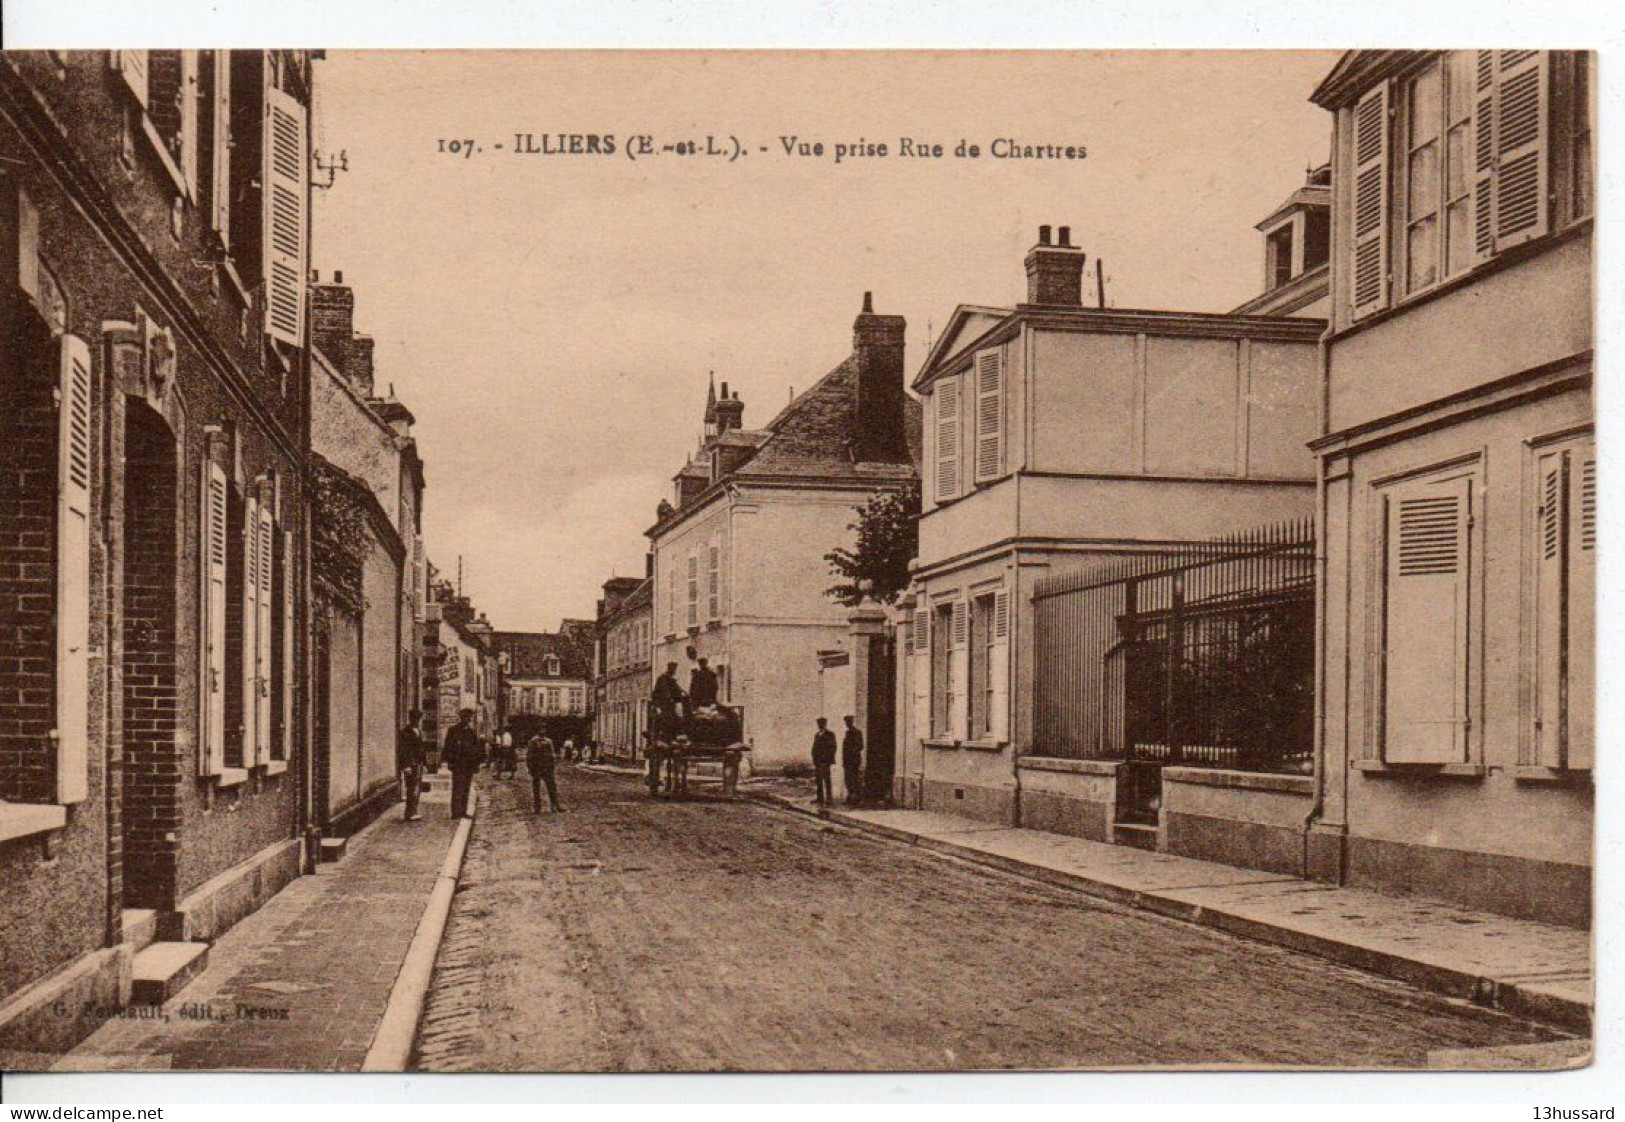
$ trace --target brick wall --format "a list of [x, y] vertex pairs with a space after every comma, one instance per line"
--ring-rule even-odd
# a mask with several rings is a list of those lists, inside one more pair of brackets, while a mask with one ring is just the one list
[[176, 791], [183, 773], [177, 738], [179, 699], [177, 628], [178, 505], [175, 443], [165, 424], [148, 408], [133, 405], [128, 412], [125, 474], [123, 724], [124, 753], [123, 798], [124, 875], [128, 905], [159, 908], [174, 895], [181, 812]]

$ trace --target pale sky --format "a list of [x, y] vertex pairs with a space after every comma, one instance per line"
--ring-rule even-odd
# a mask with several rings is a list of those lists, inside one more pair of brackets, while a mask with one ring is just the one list
[[[338, 268], [356, 291], [356, 329], [375, 337], [377, 374], [414, 412], [426, 469], [425, 530], [430, 558], [448, 575], [464, 555], [468, 590], [498, 629], [552, 630], [563, 616], [586, 618], [609, 575], [640, 575], [654, 508], [696, 442], [709, 370], [738, 389], [754, 428], [845, 357], [864, 290], [875, 292], [875, 311], [907, 317], [909, 375], [957, 303], [1016, 303], [1026, 291], [1022, 260], [1040, 224], [1072, 226], [1074, 243], [1104, 261], [1112, 306], [1224, 312], [1262, 287], [1262, 244], [1254, 228], [1329, 152], [1330, 118], [1306, 99], [1338, 57], [1332, 52], [917, 53], [333, 52], [318, 67], [316, 146], [347, 151], [350, 170], [316, 198], [313, 261], [325, 280]], [[980, 160], [788, 159], [781, 135], [825, 143], [920, 141], [981, 144]], [[630, 135], [651, 133], [658, 142], [738, 136], [752, 151], [736, 162], [668, 155], [630, 162], [624, 152]], [[614, 157], [514, 155], [514, 133], [614, 133]], [[1082, 162], [993, 160], [986, 145], [995, 139], [1088, 146]], [[471, 159], [437, 152], [438, 141], [471, 138], [486, 149]]]

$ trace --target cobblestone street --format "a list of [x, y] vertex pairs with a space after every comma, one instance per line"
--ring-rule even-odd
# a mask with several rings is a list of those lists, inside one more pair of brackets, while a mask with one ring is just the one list
[[994, 873], [748, 802], [652, 802], [634, 778], [563, 769], [564, 815], [531, 817], [525, 781], [489, 781], [420, 1032], [415, 1065], [424, 1070], [610, 1071], [988, 1069], [1165, 1065], [1418, 1067], [1431, 1053], [1530, 1044], [1555, 1039], [1552, 1031], [1303, 956]]

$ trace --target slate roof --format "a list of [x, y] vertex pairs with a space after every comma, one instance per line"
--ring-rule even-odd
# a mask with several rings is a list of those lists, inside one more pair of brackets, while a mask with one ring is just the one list
[[739, 469], [752, 475], [885, 477], [902, 474], [899, 469], [918, 466], [921, 454], [921, 408], [917, 399], [904, 395], [904, 424], [911, 465], [853, 462], [848, 448], [854, 432], [856, 359], [849, 357], [791, 402], [762, 431], [766, 436], [755, 456]]

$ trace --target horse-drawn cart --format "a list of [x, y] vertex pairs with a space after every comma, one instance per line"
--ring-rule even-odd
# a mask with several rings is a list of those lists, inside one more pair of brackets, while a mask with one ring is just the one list
[[684, 797], [689, 794], [691, 764], [715, 762], [721, 765], [720, 785], [723, 797], [733, 797], [736, 792], [742, 758], [751, 749], [743, 740], [743, 711], [740, 707], [715, 706], [653, 722], [646, 752], [650, 764], [648, 782], [651, 796]]

